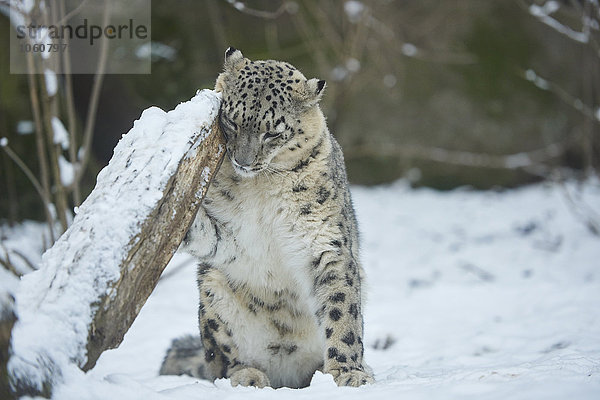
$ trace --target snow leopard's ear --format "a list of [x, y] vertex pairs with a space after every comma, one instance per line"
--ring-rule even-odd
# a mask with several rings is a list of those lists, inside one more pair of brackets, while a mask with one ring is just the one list
[[310, 108], [317, 104], [320, 100], [322, 96], [324, 90], [326, 86], [326, 81], [315, 78], [313, 78], [302, 82], [301, 82], [294, 92], [294, 98], [298, 101], [301, 108], [306, 109]]
[[230, 46], [225, 52], [225, 56], [223, 68], [223, 72], [218, 76], [215, 86], [215, 92], [222, 92], [226, 85], [226, 79], [228, 75], [237, 72], [243, 65], [245, 60], [242, 52]]
[[244, 57], [241, 51], [236, 49], [230, 46], [225, 52], [224, 67], [224, 71], [229, 71], [238, 70], [243, 62]]

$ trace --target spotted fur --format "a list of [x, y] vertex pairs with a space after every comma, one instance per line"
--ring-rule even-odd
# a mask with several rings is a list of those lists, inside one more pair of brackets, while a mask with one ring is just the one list
[[200, 297], [199, 318], [201, 339], [188, 338], [175, 341], [164, 362], [161, 373], [186, 374], [211, 379], [229, 376], [233, 385], [307, 387], [316, 369], [331, 374], [339, 386], [359, 386], [373, 381], [372, 374], [363, 360], [363, 321], [361, 304], [362, 269], [359, 261], [357, 228], [340, 147], [328, 130], [318, 103], [326, 83], [317, 79], [308, 80], [290, 64], [277, 61], [249, 61], [240, 51], [229, 48], [226, 53], [224, 71], [217, 79], [216, 90], [222, 94], [219, 122], [226, 139], [228, 159], [220, 169], [184, 242], [184, 249], [199, 258], [198, 282]]

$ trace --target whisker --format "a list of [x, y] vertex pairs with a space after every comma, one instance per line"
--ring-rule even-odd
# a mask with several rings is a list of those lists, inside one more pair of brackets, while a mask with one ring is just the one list
[[269, 164], [268, 167], [270, 170], [283, 174], [287, 174], [288, 171], [287, 171], [282, 167], [276, 164]]
[[272, 183], [273, 185], [273, 181], [272, 176], [269, 170], [267, 169], [266, 169], [262, 171], [264, 174], [264, 175], [271, 185]]
[[274, 184], [275, 180], [273, 175], [273, 171], [267, 166], [264, 170], [260, 171], [263, 172], [266, 178], [269, 182], [270, 184]]
[[269, 166], [265, 169], [267, 170], [271, 173], [278, 176], [283, 178], [287, 178], [287, 174], [286, 174], [282, 171], [275, 168], [271, 166]]

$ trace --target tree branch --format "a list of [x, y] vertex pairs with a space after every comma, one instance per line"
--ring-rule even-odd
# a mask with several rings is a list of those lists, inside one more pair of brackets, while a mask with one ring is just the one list
[[[65, 93], [66, 108], [68, 121], [69, 143], [69, 162], [77, 169], [78, 164], [77, 153], [77, 127], [73, 93], [70, 52], [64, 50], [62, 59], [65, 81], [64, 89]], [[79, 206], [81, 202], [80, 183], [80, 179], [74, 179], [72, 187], [73, 202], [75, 206]], [[64, 16], [65, 10], [65, 0], [59, 0], [59, 7], [60, 9], [59, 14], [62, 19], [68, 20], [76, 9], [71, 12], [66, 16]], [[66, 35], [61, 39], [68, 49], [69, 39]], [[80, 5], [81, 6], [88, 0], [84, 0]]]
[[498, 155], [451, 150], [435, 147], [431, 147], [412, 145], [393, 146], [388, 144], [384, 147], [365, 146], [361, 146], [345, 150], [346, 158], [350, 158], [364, 156], [396, 156], [410, 158], [417, 158], [432, 161], [462, 166], [507, 169], [514, 169], [529, 168], [548, 160], [558, 157], [564, 153], [565, 149], [565, 143], [553, 143], [543, 148], [531, 151], [505, 155]]
[[[42, 199], [46, 202], [50, 203], [50, 182], [46, 149], [42, 127], [42, 121], [38, 91], [36, 80], [36, 76], [37, 72], [32, 52], [27, 52], [26, 57], [28, 73], [27, 76], [29, 87], [29, 93], [34, 121], [37, 153], [40, 170], [41, 180], [43, 191]], [[54, 218], [48, 207], [44, 207], [45, 214], [50, 236], [50, 241], [54, 242], [55, 238], [54, 231]]]
[[[92, 90], [89, 103], [85, 126], [83, 133], [83, 157], [79, 163], [79, 167], [76, 171], [75, 181], [80, 181], [90, 160], [91, 154], [91, 147], [100, 94], [107, 60], [108, 50], [108, 42], [103, 35], [101, 42], [100, 56], [98, 63], [98, 67], [94, 78]], [[104, 9], [103, 20], [103, 26], [107, 26], [109, 18], [111, 0], [107, 0], [107, 3]]]
[[[20, 157], [7, 145], [9, 144], [5, 144], [0, 146], [9, 157], [10, 157], [26, 176], [32, 184], [40, 197], [42, 201], [46, 214], [50, 215], [52, 214], [50, 206], [51, 206], [51, 201], [49, 197], [47, 197], [45, 192], [42, 186], [37, 179], [33, 173]], [[53, 226], [49, 226], [51, 234], [53, 230]]]

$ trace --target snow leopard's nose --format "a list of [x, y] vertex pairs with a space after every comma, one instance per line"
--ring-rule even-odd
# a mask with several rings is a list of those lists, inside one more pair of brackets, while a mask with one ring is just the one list
[[255, 164], [256, 157], [252, 156], [248, 156], [237, 154], [232, 158], [232, 162], [237, 166], [241, 168], [246, 168], [250, 167]]
[[261, 144], [258, 135], [253, 134], [253, 132], [243, 128], [238, 135], [229, 143], [231, 157], [239, 167], [251, 167], [256, 165]]
[[241, 146], [241, 148], [239, 148], [234, 152], [233, 159], [239, 166], [244, 167], [250, 167], [256, 164], [257, 156], [257, 151], [255, 151], [250, 144], [245, 146]]
[[250, 159], [242, 159], [241, 163], [238, 157], [240, 156], [236, 155], [232, 157], [231, 156], [232, 165], [233, 163], [234, 167], [242, 171], [247, 172], [251, 172], [255, 171], [257, 166], [256, 157], [252, 157], [251, 161], [248, 160]]
[[260, 169], [255, 167], [247, 166], [243, 166], [238, 163], [235, 158], [236, 157], [230, 157], [231, 161], [234, 168], [239, 175], [247, 177], [251, 177], [255, 175]]
[[233, 165], [237, 168], [244, 170], [244, 171], [249, 170], [249, 166], [245, 166], [241, 164], [237, 161], [235, 157], [232, 157], [231, 160]]

